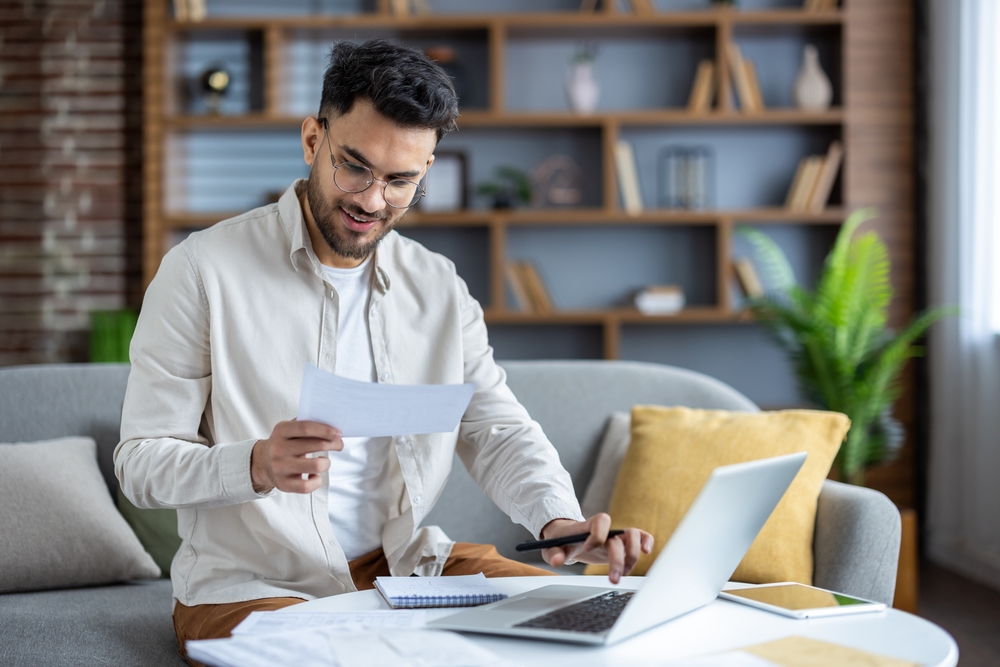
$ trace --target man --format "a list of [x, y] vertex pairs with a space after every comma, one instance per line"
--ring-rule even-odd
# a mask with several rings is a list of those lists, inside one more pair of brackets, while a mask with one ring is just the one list
[[[191, 237], [168, 253], [148, 290], [131, 349], [132, 365], [115, 465], [124, 493], [139, 507], [176, 507], [182, 545], [172, 564], [175, 630], [182, 649], [186, 639], [224, 637], [253, 610], [275, 609], [309, 599], [371, 587], [375, 575], [432, 576], [484, 572], [489, 576], [548, 574], [543, 570], [501, 558], [493, 547], [452, 543], [438, 527], [418, 527], [443, 489], [455, 451], [486, 494], [514, 519], [542, 538], [589, 532], [586, 543], [545, 551], [545, 560], [556, 567], [568, 561], [609, 562], [611, 581], [618, 581], [652, 545], [652, 536], [635, 528], [608, 540], [609, 516], [582, 517], [568, 476], [548, 440], [507, 388], [503, 371], [494, 363], [481, 309], [448, 261], [391, 230], [421, 194], [420, 186], [441, 136], [455, 127], [458, 103], [447, 75], [418, 52], [383, 41], [335, 45], [325, 76], [319, 117], [305, 120], [300, 135], [310, 178], [293, 184], [278, 203], [220, 223]], [[473, 382], [477, 389], [456, 433], [386, 438], [345, 438], [331, 425], [293, 421], [303, 369], [307, 363], [355, 380], [404, 384]]]

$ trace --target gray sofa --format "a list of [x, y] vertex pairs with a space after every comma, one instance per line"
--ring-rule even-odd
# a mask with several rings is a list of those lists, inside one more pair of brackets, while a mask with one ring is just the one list
[[[157, 580], [84, 588], [0, 595], [0, 664], [8, 666], [31, 665], [184, 665], [177, 653], [171, 618], [172, 601], [169, 580]], [[581, 496], [594, 467], [603, 430], [610, 414], [641, 403], [752, 411], [758, 408], [740, 393], [704, 375], [666, 366], [627, 362], [541, 361], [504, 363], [512, 390], [550, 435]], [[28, 442], [72, 435], [90, 435], [98, 442], [99, 465], [112, 493], [116, 484], [112, 464], [128, 370], [127, 365], [53, 365], [0, 369], [0, 442]], [[897, 510], [881, 493], [826, 481], [818, 504], [815, 545], [815, 585], [887, 602], [892, 602], [901, 527]], [[440, 524], [453, 539], [496, 544], [501, 552], [514, 558], [513, 546], [528, 535], [487, 500], [457, 462], [454, 476], [426, 522]]]

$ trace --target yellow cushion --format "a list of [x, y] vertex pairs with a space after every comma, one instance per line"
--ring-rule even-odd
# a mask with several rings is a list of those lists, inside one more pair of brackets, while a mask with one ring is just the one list
[[[818, 495], [851, 422], [841, 413], [806, 410], [747, 413], [677, 407], [637, 406], [632, 411], [632, 439], [618, 475], [609, 510], [614, 527], [639, 527], [652, 533], [656, 541], [652, 554], [642, 556], [632, 574], [644, 575], [687, 511], [715, 467], [801, 451], [808, 452], [807, 460], [731, 579], [754, 583], [789, 581], [811, 584], [813, 571], [812, 543]], [[589, 566], [586, 574], [607, 573], [607, 566]]]

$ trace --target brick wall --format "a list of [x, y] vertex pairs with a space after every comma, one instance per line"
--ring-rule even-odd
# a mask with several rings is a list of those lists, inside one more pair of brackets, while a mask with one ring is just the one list
[[93, 310], [114, 309], [138, 303], [141, 176], [141, 2], [135, 0], [0, 0], [0, 365], [87, 360], [89, 313]]

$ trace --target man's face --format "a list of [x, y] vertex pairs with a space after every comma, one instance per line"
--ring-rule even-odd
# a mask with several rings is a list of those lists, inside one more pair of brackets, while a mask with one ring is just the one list
[[[312, 166], [307, 187], [308, 208], [317, 231], [335, 256], [333, 262], [356, 265], [371, 255], [381, 240], [397, 223], [407, 209], [392, 208], [384, 201], [383, 182], [395, 179], [419, 181], [433, 161], [436, 134], [434, 130], [402, 128], [378, 113], [367, 100], [359, 99], [348, 113], [327, 119], [327, 129], [314, 119], [307, 120], [303, 127], [303, 144], [306, 162]], [[369, 168], [376, 179], [366, 190], [356, 193], [343, 192], [335, 182], [333, 162], [339, 165], [348, 162]], [[325, 254], [318, 248], [314, 247], [322, 262]]]

